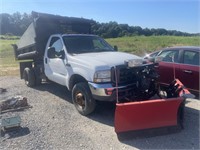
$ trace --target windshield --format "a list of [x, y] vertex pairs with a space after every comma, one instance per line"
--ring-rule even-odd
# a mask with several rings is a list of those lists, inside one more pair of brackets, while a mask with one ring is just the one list
[[68, 52], [69, 53], [76, 54], [83, 53], [100, 52], [114, 51], [114, 50], [106, 41], [99, 37], [95, 36], [83, 36], [75, 35], [77, 36], [71, 35], [73, 36], [64, 36], [63, 39]]

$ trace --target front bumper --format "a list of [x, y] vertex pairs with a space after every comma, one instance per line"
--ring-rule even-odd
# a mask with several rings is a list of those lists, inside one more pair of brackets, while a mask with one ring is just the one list
[[[92, 82], [88, 82], [89, 87], [91, 91], [93, 98], [100, 101], [116, 101], [116, 91], [117, 87], [114, 87], [111, 83], [97, 84]], [[125, 93], [129, 91], [134, 84], [128, 84], [130, 85], [123, 86], [119, 86], [118, 88], [119, 94], [118, 96], [122, 95], [126, 95]]]

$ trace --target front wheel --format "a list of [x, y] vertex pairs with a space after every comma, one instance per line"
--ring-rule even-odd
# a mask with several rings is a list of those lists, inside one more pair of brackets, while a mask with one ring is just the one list
[[87, 83], [83, 82], [79, 83], [78, 83], [73, 87], [72, 92], [72, 99], [75, 106], [79, 113], [85, 116], [93, 112], [95, 108], [96, 104], [94, 98], [93, 100], [92, 95]]

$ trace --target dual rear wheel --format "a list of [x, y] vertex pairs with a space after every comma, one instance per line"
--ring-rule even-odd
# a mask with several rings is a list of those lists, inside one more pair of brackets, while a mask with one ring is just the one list
[[40, 84], [41, 83], [41, 79], [37, 73], [36, 69], [30, 68], [25, 68], [23, 73], [23, 77], [25, 81], [25, 84], [30, 87], [33, 87]]

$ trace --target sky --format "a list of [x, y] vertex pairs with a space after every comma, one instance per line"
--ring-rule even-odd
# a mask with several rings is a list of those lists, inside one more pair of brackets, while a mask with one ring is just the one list
[[34, 11], [72, 17], [81, 17], [94, 20], [101, 23], [105, 23], [111, 21], [115, 21], [120, 24], [127, 24], [131, 26], [140, 26], [143, 28], [164, 28], [168, 30], [176, 30], [184, 32], [193, 33], [200, 33], [200, 0], [0, 0], [0, 13], [7, 13], [12, 14], [16, 12], [24, 13], [25, 12], [29, 14]]

